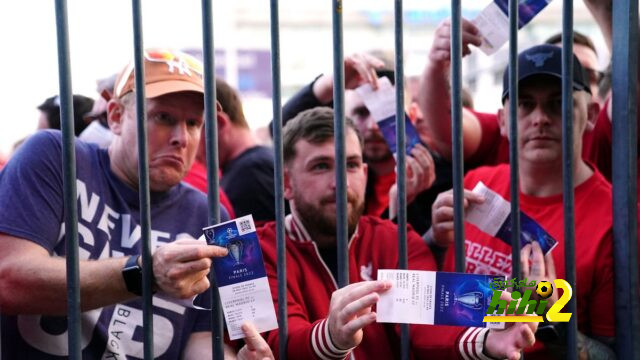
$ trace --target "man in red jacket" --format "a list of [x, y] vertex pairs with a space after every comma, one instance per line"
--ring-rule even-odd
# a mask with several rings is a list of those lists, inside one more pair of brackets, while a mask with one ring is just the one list
[[[362, 140], [350, 120], [346, 119], [346, 173], [347, 181], [350, 285], [339, 290], [335, 281], [337, 270], [336, 247], [336, 170], [333, 134], [333, 111], [328, 108], [315, 108], [301, 113], [288, 123], [284, 129], [285, 197], [289, 200], [292, 213], [286, 219], [288, 335], [288, 357], [295, 359], [342, 359], [348, 356], [364, 359], [392, 359], [400, 356], [398, 326], [376, 323], [376, 314], [373, 308], [379, 298], [379, 294], [389, 289], [392, 284], [382, 281], [375, 281], [378, 269], [398, 268], [397, 227], [393, 222], [363, 215], [367, 168], [362, 159]], [[503, 331], [461, 327], [416, 325], [411, 328], [411, 350], [415, 358], [446, 358], [485, 359], [489, 356], [496, 358], [519, 358], [520, 349], [533, 344], [536, 325], [519, 323]], [[274, 301], [278, 301], [277, 292], [275, 224], [269, 223], [258, 231]], [[428, 248], [415, 232], [409, 230], [408, 238], [409, 268], [424, 270], [436, 270], [436, 265]], [[278, 358], [278, 331], [271, 331], [266, 338]]]

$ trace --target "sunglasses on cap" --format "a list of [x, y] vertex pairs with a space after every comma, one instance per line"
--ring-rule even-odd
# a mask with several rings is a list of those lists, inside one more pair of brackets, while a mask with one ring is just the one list
[[202, 63], [186, 53], [167, 51], [169, 50], [145, 50], [144, 58], [151, 62], [163, 62], [169, 66], [170, 71], [176, 70], [191, 75], [191, 71], [203, 76], [203, 68]]

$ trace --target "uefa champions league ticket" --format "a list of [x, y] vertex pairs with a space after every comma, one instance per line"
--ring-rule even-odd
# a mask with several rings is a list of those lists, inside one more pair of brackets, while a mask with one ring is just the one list
[[377, 304], [377, 321], [383, 323], [396, 323], [463, 326], [495, 328], [499, 329], [504, 328], [504, 323], [483, 322], [493, 295], [492, 282], [497, 281], [504, 281], [504, 276], [409, 270], [397, 270], [379, 269], [377, 280], [392, 281], [392, 288], [380, 294], [380, 298]]
[[[501, 48], [509, 39], [509, 21], [508, 0], [493, 0], [472, 22], [479, 30], [483, 39], [480, 49], [487, 55], [491, 55]], [[552, 0], [520, 0], [518, 3], [518, 29], [520, 29], [530, 22], [533, 18], [549, 4]]]
[[203, 229], [207, 244], [228, 248], [228, 255], [221, 258], [213, 258], [213, 267], [228, 331], [231, 340], [239, 339], [244, 337], [241, 326], [244, 321], [251, 321], [260, 332], [276, 329], [278, 326], [261, 250], [252, 216], [248, 215]]
[[[510, 245], [513, 237], [512, 230], [511, 211], [510, 202], [505, 199], [490, 189], [483, 182], [478, 182], [472, 191], [475, 193], [483, 196], [486, 200], [481, 204], [471, 204], [467, 210], [465, 216], [465, 220], [474, 225], [487, 234], [497, 238]], [[521, 211], [520, 212], [520, 221], [521, 225], [520, 242], [521, 247], [534, 241], [538, 242], [542, 251], [545, 255], [557, 246], [557, 241], [540, 226], [537, 222]]]
[[[387, 77], [381, 77], [378, 81], [378, 89], [374, 90], [368, 83], [359, 87], [355, 90], [359, 95], [379, 127], [382, 134], [392, 153], [396, 156], [397, 152], [396, 133], [396, 99], [395, 88]], [[421, 142], [417, 130], [411, 122], [407, 114], [405, 113], [406, 154], [410, 154], [411, 149], [417, 144]]]

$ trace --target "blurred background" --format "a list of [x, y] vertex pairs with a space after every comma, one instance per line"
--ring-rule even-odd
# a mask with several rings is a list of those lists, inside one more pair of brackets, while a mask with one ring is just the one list
[[[7, 156], [15, 143], [36, 130], [39, 114], [37, 106], [58, 93], [58, 73], [54, 2], [49, 0], [3, 1], [0, 5], [0, 45], [3, 50], [0, 59], [2, 74], [0, 90], [0, 156]], [[247, 119], [254, 130], [266, 126], [272, 117], [271, 96], [269, 1], [249, 0], [218, 1], [214, 1], [214, 32], [216, 52], [216, 73], [240, 90]], [[117, 73], [133, 56], [131, 9], [130, 1], [68, 0], [68, 7], [73, 93], [97, 98], [96, 81]], [[280, 0], [281, 67], [282, 71], [283, 102], [298, 89], [311, 81], [320, 74], [332, 72], [332, 58], [331, 1]], [[202, 47], [200, 0], [155, 0], [143, 2], [144, 47], [169, 47], [197, 51]], [[344, 0], [343, 5], [344, 53], [371, 52], [393, 59], [394, 41], [393, 0]], [[450, 14], [450, 0], [404, 0], [404, 22], [405, 76], [419, 75], [424, 67], [435, 27]], [[493, 112], [499, 107], [502, 73], [507, 63], [508, 44], [491, 57], [477, 50], [463, 61], [464, 85], [470, 89], [477, 110]], [[523, 48], [542, 42], [549, 36], [561, 30], [562, 1], [556, 0], [519, 33], [519, 47]], [[609, 54], [595, 23], [581, 1], [574, 1], [574, 28], [591, 37], [596, 44], [601, 70], [608, 64]], [[462, 0], [463, 16], [471, 20], [491, 1], [485, 0]]]

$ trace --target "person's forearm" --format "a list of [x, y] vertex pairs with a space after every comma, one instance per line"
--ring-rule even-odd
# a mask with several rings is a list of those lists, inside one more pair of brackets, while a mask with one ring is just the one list
[[419, 104], [428, 128], [432, 135], [437, 152], [447, 159], [451, 159], [451, 105], [449, 75], [449, 68], [448, 64], [441, 62], [432, 62], [426, 66], [422, 76], [420, 87]]
[[333, 100], [333, 76], [324, 74], [317, 78], [316, 78], [312, 86], [312, 92], [315, 97], [321, 104], [325, 105], [331, 103]]
[[286, 122], [294, 117], [299, 113], [305, 110], [324, 105], [316, 96], [313, 89], [317, 79], [302, 88], [297, 92], [283, 105], [282, 112], [283, 127], [286, 123]]
[[[3, 266], [3, 269], [12, 269], [8, 271], [3, 271], [1, 275], [5, 277], [2, 282], [3, 287], [1, 291], [6, 294], [10, 291], [10, 296], [2, 296], [2, 313], [18, 314], [66, 315], [67, 311], [66, 259], [57, 257], [33, 259], [27, 262], [24, 258], [22, 264], [11, 266]], [[79, 266], [81, 293], [81, 310], [85, 311], [128, 300], [136, 296], [127, 291], [121, 272], [127, 257], [90, 261], [81, 261]]]
[[585, 0], [585, 4], [591, 13], [599, 27], [601, 31], [610, 53], [611, 53], [612, 49], [612, 2], [603, 2], [599, 0]]

